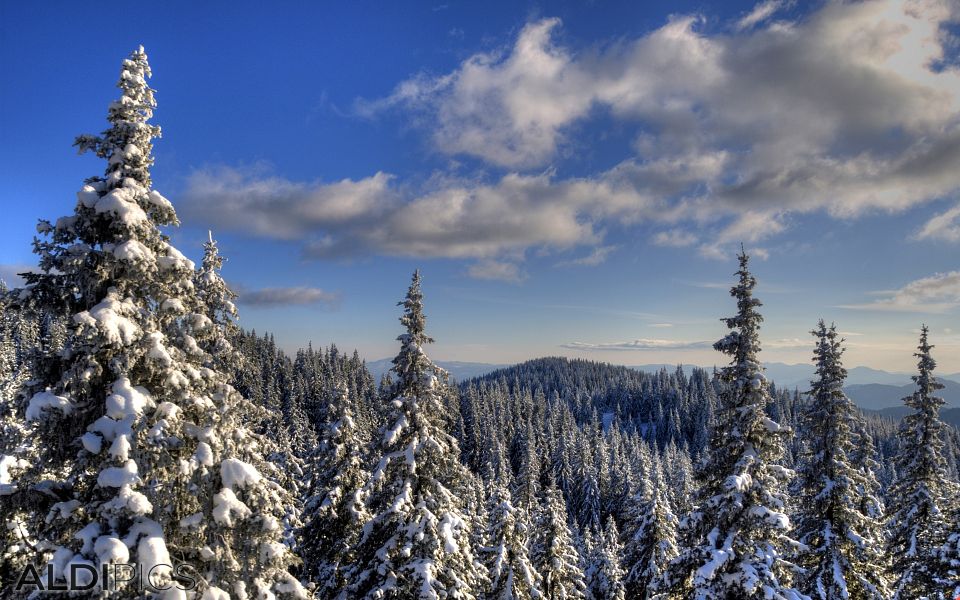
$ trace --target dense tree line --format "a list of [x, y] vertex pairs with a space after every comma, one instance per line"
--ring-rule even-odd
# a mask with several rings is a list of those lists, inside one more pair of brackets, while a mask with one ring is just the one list
[[[122, 585], [108, 597], [202, 598], [529, 599], [953, 598], [960, 590], [960, 541], [957, 473], [960, 435], [940, 421], [933, 346], [924, 326], [917, 349], [916, 392], [904, 401], [914, 412], [899, 422], [862, 414], [844, 394], [843, 344], [833, 325], [817, 323], [811, 342], [816, 373], [808, 391], [778, 389], [761, 367], [761, 307], [746, 253], [740, 253], [728, 334], [714, 346], [730, 360], [722, 369], [647, 373], [600, 363], [556, 358], [533, 360], [458, 385], [431, 360], [420, 272], [415, 273], [401, 305], [399, 348], [389, 375], [375, 383], [358, 354], [310, 347], [288, 357], [271, 338], [238, 328], [235, 297], [220, 275], [223, 260], [211, 234], [198, 266], [174, 248], [161, 228], [178, 224], [173, 205], [151, 187], [153, 94], [146, 54], [140, 48], [121, 65], [120, 99], [108, 108], [109, 130], [76, 141], [106, 161], [105, 173], [84, 182], [72, 214], [38, 227], [38, 269], [19, 290], [3, 289], [0, 316], [0, 500], [3, 597], [28, 597], [13, 586], [30, 565], [49, 568], [55, 583], [89, 585], [91, 570], [130, 562], [155, 567], [140, 589]], [[186, 575], [197, 587], [188, 594], [175, 585]]]

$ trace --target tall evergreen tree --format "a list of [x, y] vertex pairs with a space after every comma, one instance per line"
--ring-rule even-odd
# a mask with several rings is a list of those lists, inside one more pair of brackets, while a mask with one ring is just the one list
[[863, 496], [871, 493], [873, 474], [864, 471], [865, 465], [853, 463], [858, 430], [862, 425], [858, 410], [842, 390], [847, 373], [841, 362], [843, 349], [835, 327], [820, 320], [817, 329], [811, 332], [816, 338], [814, 357], [817, 378], [811, 384], [810, 403], [802, 419], [802, 432], [806, 443], [798, 480], [800, 514], [796, 534], [803, 547], [797, 562], [804, 568], [799, 587], [812, 598], [827, 600], [837, 598], [852, 598], [860, 600], [884, 600], [890, 595], [883, 572], [884, 556], [876, 510], [864, 511], [863, 506], [878, 507], [879, 499]]
[[528, 515], [532, 514], [540, 489], [540, 481], [542, 469], [540, 454], [537, 447], [537, 440], [531, 418], [527, 417], [524, 424], [525, 429], [520, 446], [519, 468], [516, 476], [513, 496], [517, 499], [517, 503]]
[[597, 475], [598, 470], [595, 462], [589, 437], [581, 434], [577, 448], [578, 459], [577, 480], [581, 483], [575, 498], [574, 511], [575, 519], [583, 531], [598, 531], [602, 528], [601, 513], [601, 501]]
[[918, 374], [912, 377], [917, 387], [912, 395], [904, 398], [904, 403], [915, 411], [902, 419], [899, 430], [900, 449], [894, 461], [899, 475], [889, 491], [890, 519], [890, 534], [888, 550], [891, 559], [890, 574], [896, 580], [893, 599], [941, 598], [946, 591], [941, 580], [942, 566], [938, 553], [946, 538], [944, 510], [947, 506], [946, 489], [946, 466], [943, 454], [943, 424], [938, 414], [945, 401], [934, 394], [944, 386], [932, 376], [936, 363], [931, 354], [932, 347], [928, 340], [928, 328], [924, 325], [921, 329], [918, 351], [914, 354], [918, 359]]
[[625, 536], [625, 564], [627, 571], [625, 581], [628, 598], [652, 598], [652, 590], [662, 577], [671, 561], [678, 553], [676, 542], [677, 519], [672, 511], [659, 466], [655, 463], [651, 467], [652, 477], [646, 477], [632, 500]]
[[620, 540], [620, 534], [612, 516], [607, 519], [605, 529], [594, 534], [594, 542], [592, 546], [585, 575], [587, 589], [591, 600], [627, 600], [624, 582], [626, 574], [621, 565], [621, 558], [623, 550]]
[[[268, 467], [261, 455], [262, 440], [238, 421], [239, 396], [212, 362], [203, 342], [220, 335], [194, 285], [194, 265], [172, 246], [158, 227], [179, 224], [172, 204], [151, 187], [152, 141], [161, 131], [148, 123], [155, 105], [146, 55], [141, 47], [123, 62], [118, 86], [122, 94], [108, 109], [109, 128], [99, 136], [81, 136], [76, 142], [81, 151], [92, 151], [107, 162], [105, 176], [88, 179], [79, 194], [74, 213], [52, 224], [42, 220], [37, 230], [47, 239], [34, 242], [41, 272], [26, 274], [27, 288], [17, 299], [42, 315], [70, 315], [64, 350], [44, 352], [19, 409], [34, 430], [41, 456], [20, 479], [15, 499], [2, 505], [4, 514], [11, 506], [30, 507], [37, 562], [50, 562], [57, 579], [71, 578], [69, 566], [135, 562], [150, 576], [143, 583], [158, 589], [172, 584], [172, 567], [182, 566], [198, 580], [199, 591], [304, 596], [303, 588], [286, 570], [294, 557], [279, 541], [278, 518], [290, 498], [267, 476]], [[139, 596], [135, 586], [128, 584], [116, 596]]]
[[426, 335], [420, 272], [416, 271], [404, 302], [399, 303], [405, 309], [400, 321], [406, 330], [398, 339], [402, 348], [393, 361], [393, 372], [397, 378], [392, 388], [387, 407], [390, 412], [376, 451], [379, 460], [364, 488], [367, 510], [372, 516], [364, 526], [344, 597], [371, 599], [474, 599], [485, 578], [480, 566], [475, 562], [470, 544], [470, 522], [456, 493], [468, 476], [460, 461], [457, 441], [443, 429], [445, 396], [452, 392], [444, 383], [444, 373], [424, 353], [424, 346], [433, 340]]
[[369, 476], [364, 467], [358, 444], [354, 400], [343, 382], [336, 384], [336, 393], [327, 410], [328, 421], [321, 433], [311, 471], [311, 487], [304, 509], [305, 526], [300, 530], [298, 548], [303, 560], [307, 578], [317, 583], [319, 598], [335, 598], [346, 584], [345, 572], [351, 561], [350, 551], [359, 540], [361, 528], [367, 517], [364, 509], [361, 488]]
[[573, 536], [568, 525], [568, 514], [562, 494], [552, 481], [545, 491], [543, 502], [536, 524], [537, 530], [533, 553], [534, 562], [543, 579], [543, 591], [545, 600], [579, 600], [585, 598], [586, 589], [580, 556], [574, 544]]
[[489, 486], [490, 490], [488, 514], [489, 524], [487, 530], [485, 551], [490, 580], [490, 589], [481, 596], [486, 600], [537, 600], [543, 598], [540, 573], [534, 568], [529, 555], [529, 525], [526, 521], [526, 514], [513, 505], [509, 489], [504, 483], [495, 480]]
[[699, 471], [700, 488], [696, 507], [683, 521], [685, 548], [671, 565], [664, 584], [670, 593], [700, 600], [764, 599], [769, 600], [795, 599], [804, 597], [789, 586], [789, 565], [783, 557], [784, 547], [792, 542], [787, 535], [790, 529], [783, 484], [793, 473], [777, 463], [783, 453], [783, 443], [792, 431], [770, 419], [765, 411], [771, 399], [759, 357], [760, 301], [752, 296], [757, 281], [748, 268], [749, 259], [744, 251], [739, 256], [738, 284], [730, 290], [739, 310], [736, 316], [724, 319], [730, 333], [714, 345], [715, 349], [731, 357], [730, 365], [722, 369], [719, 376], [723, 389], [707, 455]]

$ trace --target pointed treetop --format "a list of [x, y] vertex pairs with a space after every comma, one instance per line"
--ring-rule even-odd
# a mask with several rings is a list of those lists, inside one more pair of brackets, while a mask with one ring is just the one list
[[741, 245], [741, 253], [738, 255], [739, 267], [737, 274], [740, 278], [739, 283], [739, 287], [748, 290], [752, 290], [756, 284], [756, 280], [749, 270], [749, 262], [750, 258]]
[[930, 351], [935, 347], [928, 342], [929, 327], [922, 323], [920, 333], [920, 339], [918, 347], [918, 352], [913, 355], [923, 360], [917, 366], [925, 367], [929, 370], [935, 369], [935, 362], [930, 356]]
[[413, 274], [410, 286], [404, 300], [397, 304], [404, 307], [404, 312], [400, 319], [401, 324], [406, 328], [407, 333], [397, 338], [401, 341], [421, 346], [434, 341], [425, 334], [426, 318], [423, 312], [423, 295], [421, 289], [421, 276], [418, 268]]
[[152, 139], [161, 136], [160, 127], [146, 124], [152, 117], [155, 106], [154, 91], [146, 83], [152, 74], [146, 54], [141, 46], [123, 61], [117, 86], [121, 91], [121, 97], [109, 105], [107, 119], [112, 126], [99, 136], [83, 135], [76, 139], [75, 144], [80, 152], [93, 151], [100, 157], [108, 160], [105, 179], [109, 188], [128, 187], [133, 183], [144, 188], [149, 188], [151, 183], [149, 170], [153, 163], [152, 150]]
[[749, 256], [744, 251], [739, 256], [738, 284], [730, 289], [730, 295], [737, 300], [737, 316], [720, 319], [733, 331], [714, 345], [715, 349], [733, 357], [732, 365], [722, 370], [722, 375], [732, 380], [744, 375], [743, 368], [750, 370], [762, 370], [757, 356], [760, 351], [759, 329], [764, 317], [757, 310], [763, 303], [752, 295], [757, 281], [749, 269]]
[[[929, 405], [928, 410], [936, 411], [943, 403], [942, 399], [929, 396], [937, 390], [941, 389], [945, 386], [932, 376], [937, 364], [930, 352], [935, 346], [930, 344], [928, 340], [929, 328], [924, 323], [921, 327], [920, 339], [914, 356], [918, 358], [918, 374], [911, 377], [919, 388], [912, 398], [908, 399], [908, 404], [917, 407], [922, 404]], [[924, 401], [927, 397], [930, 401]]]
[[841, 363], [841, 358], [846, 349], [842, 345], [844, 339], [838, 336], [835, 323], [833, 323], [828, 327], [823, 319], [819, 319], [817, 328], [810, 332], [816, 339], [816, 344], [814, 348], [814, 362], [817, 366], [818, 379], [812, 383], [815, 392], [826, 384], [822, 383], [829, 380], [832, 387], [838, 380], [842, 384], [848, 373]]
[[203, 244], [204, 252], [204, 256], [202, 262], [202, 272], [208, 275], [218, 271], [222, 268], [223, 263], [225, 259], [219, 255], [219, 251], [215, 240], [212, 236], [212, 231], [208, 230], [208, 241]]

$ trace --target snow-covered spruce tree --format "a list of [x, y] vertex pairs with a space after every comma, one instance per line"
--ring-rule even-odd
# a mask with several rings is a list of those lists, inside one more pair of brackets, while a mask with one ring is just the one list
[[812, 333], [817, 338], [814, 353], [817, 379], [811, 382], [810, 403], [801, 420], [805, 446], [798, 474], [798, 486], [800, 511], [795, 534], [802, 545], [797, 561], [805, 570], [799, 579], [797, 587], [814, 599], [852, 598], [860, 600], [883, 600], [891, 596], [884, 575], [883, 541], [877, 516], [863, 511], [864, 506], [880, 506], [877, 498], [864, 498], [862, 494], [871, 492], [873, 475], [863, 472], [864, 465], [852, 462], [858, 437], [856, 431], [863, 426], [858, 411], [842, 389], [847, 374], [841, 363], [843, 349], [834, 324], [828, 327], [822, 319]]
[[650, 473], [641, 484], [641, 488], [634, 497], [628, 511], [629, 519], [625, 533], [624, 553], [625, 557], [624, 563], [627, 573], [625, 581], [628, 598], [651, 598], [653, 585], [659, 581], [669, 564], [678, 554], [676, 542], [677, 519], [672, 511], [659, 466], [655, 461], [651, 466]]
[[575, 497], [573, 511], [575, 519], [583, 531], [598, 531], [602, 528], [600, 491], [597, 476], [597, 469], [589, 436], [581, 435], [577, 449], [578, 456], [577, 479], [580, 484], [578, 493]]
[[719, 372], [723, 389], [708, 450], [699, 470], [700, 487], [694, 508], [682, 523], [684, 547], [665, 575], [663, 598], [680, 597], [700, 600], [795, 599], [804, 597], [789, 586], [790, 565], [783, 557], [784, 547], [793, 543], [788, 537], [790, 527], [783, 485], [793, 472], [777, 464], [783, 452], [784, 441], [792, 432], [769, 418], [764, 412], [771, 399], [759, 357], [760, 301], [752, 296], [757, 281], [748, 269], [749, 258], [744, 251], [739, 256], [738, 284], [731, 289], [731, 295], [737, 300], [738, 314], [724, 320], [731, 332], [714, 345], [715, 349], [731, 356], [731, 363]]
[[525, 433], [521, 447], [521, 454], [517, 474], [514, 480], [514, 489], [513, 496], [516, 500], [516, 503], [530, 518], [535, 510], [538, 498], [542, 468], [542, 460], [537, 444], [536, 434], [531, 419], [528, 414], [525, 423]]
[[396, 377], [387, 406], [390, 413], [374, 452], [380, 458], [362, 491], [366, 498], [365, 508], [371, 516], [364, 526], [361, 538], [353, 554], [354, 564], [348, 575], [349, 584], [342, 597], [349, 598], [404, 600], [425, 599], [473, 599], [486, 584], [482, 566], [475, 561], [470, 544], [470, 521], [457, 494], [469, 475], [460, 461], [457, 441], [440, 426], [449, 420], [443, 416], [444, 396], [453, 392], [443, 383], [445, 374], [428, 357], [423, 347], [433, 340], [426, 335], [420, 273], [416, 271], [404, 302], [404, 312], [400, 320], [407, 331], [398, 337], [402, 348], [394, 359], [392, 371]]
[[542, 588], [545, 600], [572, 600], [585, 598], [586, 587], [580, 557], [574, 543], [573, 536], [568, 526], [568, 516], [566, 506], [561, 492], [551, 479], [550, 485], [545, 489], [543, 502], [536, 524], [535, 538], [532, 550], [533, 561], [542, 578]]
[[933, 394], [944, 386], [932, 376], [936, 363], [930, 354], [933, 347], [928, 341], [928, 328], [924, 325], [921, 329], [918, 351], [914, 354], [918, 359], [918, 374], [912, 377], [917, 387], [914, 393], [904, 399], [905, 404], [915, 411], [901, 420], [898, 436], [902, 445], [894, 461], [899, 476], [888, 491], [890, 513], [888, 553], [890, 558], [890, 574], [895, 579], [893, 599], [944, 598], [947, 591], [941, 580], [943, 570], [939, 552], [946, 538], [944, 510], [948, 501], [945, 495], [947, 489], [946, 466], [943, 454], [943, 424], [938, 414], [945, 401]]
[[316, 583], [319, 598], [335, 598], [345, 586], [345, 570], [352, 560], [349, 553], [359, 539], [362, 526], [366, 519], [360, 488], [369, 478], [362, 461], [356, 422], [354, 399], [343, 382], [335, 382], [335, 398], [326, 409], [327, 421], [320, 433], [320, 439], [310, 467], [310, 487], [304, 506], [303, 520], [305, 524], [298, 534], [298, 551], [304, 561], [304, 573], [306, 578]]
[[[79, 194], [74, 213], [51, 224], [42, 220], [38, 229], [47, 239], [34, 242], [41, 272], [25, 276], [28, 284], [19, 299], [42, 314], [71, 314], [64, 350], [42, 356], [20, 410], [34, 428], [41, 455], [22, 478], [14, 505], [27, 506], [36, 517], [30, 527], [36, 537], [37, 562], [50, 561], [59, 580], [70, 576], [69, 566], [135, 562], [164, 599], [185, 597], [172, 582], [172, 567], [183, 567], [209, 598], [225, 590], [233, 597], [304, 596], [303, 588], [286, 570], [294, 556], [279, 542], [279, 518], [289, 497], [263, 474], [266, 466], [260, 454], [261, 441], [239, 421], [237, 394], [203, 345], [220, 335], [194, 285], [194, 265], [175, 249], [158, 227], [178, 224], [173, 206], [151, 187], [152, 141], [161, 131], [148, 123], [155, 105], [146, 55], [141, 47], [123, 62], [118, 86], [122, 94], [108, 109], [109, 128], [99, 136], [82, 136], [76, 141], [81, 151], [92, 151], [107, 162], [105, 176], [88, 179]], [[134, 585], [123, 586], [116, 596], [140, 596]], [[82, 570], [75, 584], [87, 582]]]
[[585, 575], [586, 585], [591, 600], [627, 600], [624, 582], [626, 573], [622, 567], [620, 558], [623, 548], [620, 542], [620, 535], [613, 517], [609, 515], [604, 530], [594, 535], [594, 542], [592, 546]]
[[484, 552], [490, 579], [489, 589], [480, 596], [485, 600], [533, 600], [543, 598], [540, 575], [534, 567], [529, 556], [528, 529], [525, 513], [513, 505], [508, 486], [501, 481], [494, 480], [489, 486], [488, 516], [489, 524], [487, 528]]
[[[237, 294], [231, 290], [220, 273], [225, 259], [221, 256], [212, 232], [208, 231], [208, 241], [204, 243], [204, 254], [200, 267], [195, 271], [194, 284], [196, 292], [205, 309], [205, 313], [215, 326], [207, 329], [197, 336], [198, 345], [208, 356], [205, 366], [225, 374], [228, 378], [244, 368], [244, 357], [231, 340], [238, 339], [239, 329], [236, 323], [239, 315], [235, 302]], [[259, 463], [264, 475], [287, 491], [288, 501], [283, 503], [282, 526], [282, 541], [292, 547], [293, 530], [300, 526], [299, 518], [300, 508], [298, 495], [288, 491], [296, 489], [295, 482], [299, 473], [292, 472], [290, 460], [276, 461], [269, 458], [284, 455], [285, 447], [268, 435], [260, 435], [260, 453], [269, 460]], [[257, 433], [264, 434], [265, 425], [270, 422], [272, 414], [265, 408], [238, 394], [232, 409], [232, 418]]]

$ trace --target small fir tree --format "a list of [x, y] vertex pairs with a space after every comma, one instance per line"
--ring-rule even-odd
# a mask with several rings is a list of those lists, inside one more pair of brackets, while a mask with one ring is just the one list
[[641, 488], [634, 496], [625, 537], [625, 563], [627, 570], [625, 580], [627, 595], [631, 598], [643, 598], [652, 597], [653, 589], [665, 572], [670, 562], [678, 553], [676, 542], [677, 520], [672, 510], [658, 463], [653, 463], [651, 467], [652, 477], [648, 476], [643, 479]]
[[524, 512], [515, 507], [512, 502], [508, 486], [502, 482], [494, 480], [489, 486], [490, 490], [487, 513], [489, 521], [484, 552], [490, 579], [489, 589], [481, 596], [486, 600], [538, 600], [542, 598], [540, 573], [535, 569], [529, 555], [529, 529]]
[[574, 538], [568, 525], [568, 516], [566, 506], [561, 493], [552, 481], [546, 489], [537, 524], [537, 534], [533, 554], [534, 563], [542, 576], [544, 597], [547, 600], [579, 600], [585, 598], [586, 589], [580, 556], [574, 544]]

